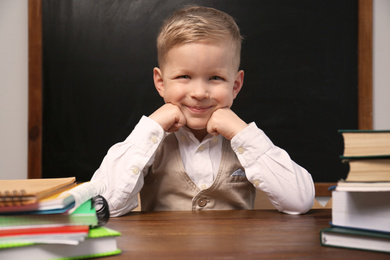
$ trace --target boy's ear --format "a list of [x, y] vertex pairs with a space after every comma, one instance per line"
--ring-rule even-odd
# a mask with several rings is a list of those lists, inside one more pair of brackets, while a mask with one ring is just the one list
[[243, 85], [244, 79], [244, 72], [243, 70], [239, 70], [237, 74], [234, 82], [233, 91], [233, 98], [234, 100], [240, 91]]
[[161, 97], [164, 97], [164, 84], [161, 70], [159, 68], [155, 67], [153, 70], [153, 76], [155, 88], [156, 88]]

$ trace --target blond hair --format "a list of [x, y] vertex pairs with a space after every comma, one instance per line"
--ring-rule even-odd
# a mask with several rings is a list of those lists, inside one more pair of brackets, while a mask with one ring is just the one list
[[160, 30], [157, 40], [158, 62], [161, 67], [165, 61], [168, 51], [174, 47], [188, 43], [203, 42], [214, 42], [230, 40], [235, 54], [235, 64], [238, 70], [240, 62], [241, 43], [242, 39], [239, 28], [233, 18], [229, 15], [221, 11], [207, 7], [191, 6], [176, 11], [169, 18], [165, 20]]

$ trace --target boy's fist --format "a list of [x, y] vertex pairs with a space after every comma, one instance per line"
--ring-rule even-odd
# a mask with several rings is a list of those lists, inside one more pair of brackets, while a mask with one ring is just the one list
[[152, 114], [148, 117], [155, 121], [167, 132], [176, 132], [180, 128], [186, 124], [186, 120], [185, 117], [179, 107], [169, 103], [162, 105], [159, 109], [158, 109]]
[[207, 130], [209, 134], [216, 135], [220, 134], [226, 138], [226, 139], [231, 140], [236, 134], [242, 130], [247, 127], [247, 124], [240, 118], [229, 108], [222, 108], [215, 111], [212, 115], [208, 122], [207, 126]]

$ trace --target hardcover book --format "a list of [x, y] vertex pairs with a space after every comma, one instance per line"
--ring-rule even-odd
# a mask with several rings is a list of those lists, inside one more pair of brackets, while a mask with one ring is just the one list
[[373, 251], [386, 252], [390, 252], [390, 233], [376, 232], [336, 227], [331, 227], [322, 229], [320, 233], [321, 245], [326, 246], [338, 247], [345, 248], [366, 250]]
[[350, 168], [347, 176], [346, 181], [367, 182], [383, 182], [390, 181], [390, 156], [384, 156], [382, 157], [364, 157], [349, 159], [344, 159], [343, 162], [348, 163]]
[[121, 250], [117, 246], [117, 242], [116, 238], [120, 236], [120, 232], [104, 227], [91, 228], [86, 239], [77, 245], [52, 244], [30, 243], [16, 243], [0, 244], [0, 259], [25, 259], [34, 260], [57, 259], [81, 259], [99, 257], [120, 254]]
[[384, 232], [390, 232], [390, 191], [364, 191], [357, 192], [353, 191], [336, 191], [338, 190], [332, 192], [332, 225], [337, 226], [362, 229]]
[[377, 156], [390, 155], [390, 130], [339, 130], [343, 137], [344, 141], [344, 151], [343, 156], [348, 157], [371, 156]]

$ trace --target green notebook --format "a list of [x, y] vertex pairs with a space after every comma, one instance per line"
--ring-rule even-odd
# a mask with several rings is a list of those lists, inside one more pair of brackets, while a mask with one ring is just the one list
[[0, 229], [4, 229], [17, 228], [28, 226], [32, 226], [36, 227], [41, 226], [50, 226], [73, 225], [86, 225], [93, 226], [97, 225], [98, 221], [96, 214], [96, 211], [92, 204], [91, 200], [88, 200], [81, 205], [71, 214], [45, 214], [29, 215], [25, 214], [15, 215], [0, 215]]
[[87, 239], [81, 242], [77, 245], [51, 244], [16, 243], [0, 244], [0, 259], [23, 259], [28, 256], [28, 260], [40, 259], [38, 260], [53, 259], [80, 259], [113, 255], [120, 254], [121, 250], [117, 246], [116, 238], [121, 235], [118, 231], [113, 230], [106, 227], [91, 228]]

